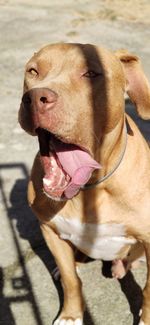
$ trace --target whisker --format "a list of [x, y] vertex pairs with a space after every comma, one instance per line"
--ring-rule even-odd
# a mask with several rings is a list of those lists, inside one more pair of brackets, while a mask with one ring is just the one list
[[97, 140], [98, 144], [100, 144], [100, 140], [97, 136], [93, 130], [91, 132], [95, 139]]

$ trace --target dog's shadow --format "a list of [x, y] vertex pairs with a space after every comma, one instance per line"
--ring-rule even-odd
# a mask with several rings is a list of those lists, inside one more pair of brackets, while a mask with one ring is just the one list
[[20, 237], [28, 241], [31, 247], [34, 252], [42, 261], [46, 267], [50, 275], [57, 290], [60, 302], [60, 306], [58, 315], [63, 305], [63, 292], [62, 287], [60, 281], [55, 279], [54, 272], [57, 266], [54, 259], [43, 238], [40, 228], [39, 223], [37, 219], [32, 212], [32, 211], [28, 205], [26, 195], [27, 191], [27, 187], [28, 179], [17, 179], [11, 191], [10, 196], [11, 208], [9, 208], [8, 214], [11, 221], [16, 220], [16, 227]]
[[135, 280], [133, 275], [131, 271], [129, 271], [126, 275], [125, 277], [120, 280], [119, 280], [121, 288], [127, 299], [130, 307], [130, 310], [133, 316], [133, 325], [135, 325], [139, 324], [140, 318], [140, 313], [142, 305], [143, 297], [142, 289], [141, 288]]
[[[11, 207], [8, 212], [9, 212], [9, 217], [11, 220], [14, 219], [16, 220], [16, 226], [19, 233], [20, 237], [28, 241], [36, 255], [38, 255], [46, 267], [48, 271], [52, 277], [54, 284], [58, 292], [60, 303], [60, 307], [58, 315], [63, 305], [63, 291], [59, 280], [56, 281], [52, 275], [56, 265], [53, 257], [46, 245], [43, 239], [40, 229], [39, 224], [36, 218], [33, 214], [27, 203], [26, 197], [27, 179], [20, 179], [16, 181], [10, 195]], [[127, 272], [129, 273], [120, 281], [121, 288], [125, 295], [129, 303], [131, 312], [132, 312], [134, 321], [132, 325], [137, 325], [139, 320], [139, 311], [141, 307], [142, 303], [142, 290], [136, 282], [131, 272]], [[84, 324], [89, 325], [94, 325], [91, 314], [87, 308], [86, 310], [84, 320]], [[105, 265], [105, 272], [106, 268], [109, 273], [109, 263]], [[108, 276], [107, 274], [104, 275]]]

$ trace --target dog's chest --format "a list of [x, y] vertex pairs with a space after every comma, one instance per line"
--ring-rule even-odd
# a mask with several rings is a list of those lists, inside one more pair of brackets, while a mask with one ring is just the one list
[[115, 259], [122, 248], [126, 245], [135, 244], [136, 240], [129, 238], [125, 237], [125, 230], [123, 225], [114, 223], [110, 224], [103, 224], [81, 223], [78, 219], [74, 218], [69, 219], [63, 217], [57, 214], [52, 221], [54, 223], [61, 238], [69, 241], [77, 247], [81, 251], [92, 258], [96, 259], [111, 260]]

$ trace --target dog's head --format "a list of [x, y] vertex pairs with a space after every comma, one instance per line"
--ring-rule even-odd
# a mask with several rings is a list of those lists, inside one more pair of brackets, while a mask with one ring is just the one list
[[[41, 158], [45, 174], [43, 182], [45, 191], [52, 197], [57, 199], [63, 196], [69, 198], [75, 195], [79, 190], [90, 178], [93, 170], [100, 168], [96, 153], [105, 134], [111, 132], [121, 120], [124, 121], [124, 93], [127, 86], [131, 85], [132, 90], [127, 91], [132, 99], [137, 103], [135, 99], [136, 87], [134, 80], [134, 70], [130, 74], [132, 63], [138, 62], [135, 57], [123, 52], [113, 53], [104, 49], [92, 45], [70, 44], [54, 44], [45, 47], [33, 56], [26, 66], [24, 86], [24, 92], [19, 113], [19, 121], [21, 125], [26, 131], [32, 135], [38, 135], [40, 146]], [[145, 87], [146, 79], [144, 79], [144, 85], [140, 88], [145, 91], [144, 97], [150, 95], [148, 88], [146, 94]], [[139, 93], [140, 89], [138, 85], [138, 101], [142, 99]], [[141, 80], [137, 81], [137, 85], [141, 84]], [[129, 68], [126, 68], [128, 63]]]

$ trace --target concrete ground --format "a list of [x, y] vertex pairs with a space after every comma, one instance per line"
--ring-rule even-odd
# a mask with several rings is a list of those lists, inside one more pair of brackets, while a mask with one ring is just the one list
[[[43, 45], [47, 43], [62, 41], [80, 42], [100, 44], [112, 49], [127, 48], [141, 57], [147, 75], [150, 80], [150, 0], [105, 0], [65, 0], [61, 1], [43, 0], [0, 0], [0, 102], [0, 185], [1, 189], [0, 204], [0, 288], [0, 325], [50, 325], [58, 312], [62, 297], [60, 283], [54, 283], [50, 274], [54, 266], [54, 262], [43, 241], [37, 221], [28, 207], [26, 199], [26, 185], [33, 158], [37, 148], [36, 139], [30, 137], [21, 130], [17, 121], [17, 113], [22, 92], [24, 65], [31, 55]], [[121, 282], [104, 277], [101, 272], [101, 262], [97, 261], [81, 267], [80, 273], [83, 283], [83, 288], [86, 304], [85, 325], [137, 325], [137, 313], [141, 300], [141, 289], [145, 282], [146, 270], [144, 262], [135, 272], [129, 274]], [[150, 140], [150, 123], [140, 121], [130, 105], [128, 109], [144, 132]]]

